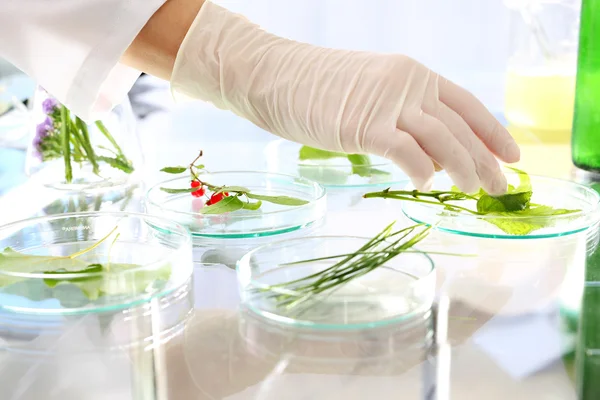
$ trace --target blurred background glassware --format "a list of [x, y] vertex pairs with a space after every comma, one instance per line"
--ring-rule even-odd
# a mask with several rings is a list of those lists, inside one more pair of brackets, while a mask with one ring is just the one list
[[0, 146], [18, 148], [23, 146], [23, 139], [28, 135], [29, 119], [29, 111], [26, 105], [28, 99], [35, 89], [35, 83], [28, 77], [16, 69], [6, 67], [0, 58]]
[[[72, 126], [75, 130], [80, 122], [85, 127], [100, 171], [94, 171], [94, 166], [90, 159], [88, 149], [79, 143], [85, 142], [85, 136], [80, 130], [78, 136], [71, 134], [71, 152], [72, 182], [67, 182], [63, 147], [55, 142], [46, 142], [46, 139], [52, 137], [53, 131], [60, 135], [60, 111], [52, 117], [52, 113], [56, 106], [63, 107], [55, 99], [42, 88], [38, 86], [31, 101], [31, 139], [28, 145], [26, 163], [26, 174], [48, 187], [66, 192], [87, 192], [120, 189], [136, 183], [143, 168], [143, 155], [136, 127], [136, 121], [128, 97], [110, 112], [100, 121], [89, 123], [77, 121], [75, 116], [71, 115]], [[41, 152], [40, 146], [46, 146]]]
[[519, 142], [564, 143], [569, 142], [573, 118], [577, 61], [581, 0], [503, 0], [510, 11], [510, 52], [506, 74], [505, 91], [505, 116], [510, 125], [509, 129]]
[[[60, 256], [71, 254], [96, 242], [114, 227], [118, 225], [119, 239], [112, 244], [111, 269], [106, 268], [87, 283], [102, 282], [102, 288], [111, 288], [106, 292], [100, 291], [98, 298], [83, 290], [83, 281], [58, 282], [53, 288], [48, 282], [54, 275], [42, 274], [31, 268], [32, 262], [15, 262], [3, 256], [0, 283], [0, 382], [6, 399], [33, 400], [41, 399], [58, 400], [103, 399], [107, 394], [113, 399], [165, 399], [166, 384], [164, 370], [163, 346], [184, 329], [184, 324], [193, 307], [191, 291], [191, 240], [185, 228], [174, 223], [145, 215], [126, 213], [80, 213], [30, 219], [0, 227], [0, 248], [9, 247], [23, 254]], [[162, 225], [170, 230], [170, 235], [159, 234], [148, 225], [150, 220], [156, 225]], [[106, 256], [106, 244], [93, 249], [94, 254]], [[118, 263], [134, 264], [137, 268], [116, 270]]]

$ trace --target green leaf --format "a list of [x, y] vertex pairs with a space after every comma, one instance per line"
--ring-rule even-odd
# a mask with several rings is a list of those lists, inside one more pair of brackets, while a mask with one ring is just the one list
[[[516, 193], [532, 191], [532, 188], [530, 179], [529, 175], [525, 172], [516, 168], [511, 167], [507, 167], [511, 170], [517, 173], [519, 176], [520, 183], [518, 187], [513, 190], [512, 193]], [[510, 188], [509, 189], [509, 193], [511, 193]]]
[[213, 205], [208, 206], [201, 209], [200, 213], [203, 214], [213, 215], [218, 214], [222, 214], [239, 210], [244, 208], [244, 203], [236, 196], [230, 196], [224, 198], [220, 201]]
[[[49, 277], [42, 280], [48, 288], [58, 290], [59, 286], [72, 285], [78, 287], [89, 300], [94, 300], [104, 295], [123, 295], [138, 294], [157, 290], [156, 286], [168, 281], [171, 273], [171, 266], [168, 264], [160, 268], [151, 270], [139, 270], [139, 265], [131, 264], [110, 263], [105, 266], [98, 263], [89, 265], [85, 262], [76, 258], [32, 255], [25, 254], [6, 248], [0, 255], [0, 270], [11, 271], [17, 271], [23, 274], [32, 273], [41, 273]], [[30, 280], [23, 277], [1, 277], [0, 282], [0, 287], [14, 287], [19, 289], [10, 293], [27, 297], [35, 301], [38, 296], [26, 289], [31, 285], [35, 285], [38, 279]], [[79, 277], [69, 277], [61, 278], [62, 275], [79, 273], [83, 276]], [[90, 273], [105, 272], [101, 275], [85, 276]]]
[[479, 199], [477, 203], [477, 210], [482, 213], [499, 212], [508, 212], [524, 210], [529, 208], [532, 195], [532, 191], [531, 182], [528, 174], [515, 168], [508, 168], [518, 173], [520, 182], [518, 187], [515, 187], [509, 184], [507, 192], [505, 195], [497, 196], [491, 196], [484, 193]]
[[184, 172], [189, 168], [182, 166], [178, 166], [174, 167], [166, 167], [161, 169], [160, 171], [163, 172], [171, 174], [179, 174]]
[[220, 187], [216, 188], [215, 193], [220, 193], [225, 192], [229, 193], [232, 192], [245, 193], [250, 192], [250, 189], [244, 187], [238, 186], [222, 186], [224, 187]]
[[[71, 259], [66, 257], [28, 255], [15, 251], [7, 246], [0, 255], [0, 270], [5, 271], [12, 271], [24, 274], [37, 273], [42, 273], [48, 271], [60, 270], [71, 271], [80, 269], [85, 267], [87, 263], [76, 258]], [[21, 277], [0, 276], [0, 287], [23, 280]]]
[[333, 152], [319, 149], [307, 146], [303, 146], [300, 150], [299, 155], [299, 160], [322, 160], [336, 158], [346, 158], [347, 154], [339, 152]]
[[[81, 270], [73, 271], [68, 271], [63, 269], [51, 271], [46, 271], [42, 274], [47, 275], [53, 275], [53, 277], [43, 280], [45, 284], [49, 287], [53, 288], [58, 284], [62, 282], [80, 282], [99, 279], [99, 276], [91, 277], [84, 275], [95, 273], [99, 273], [103, 272], [103, 266], [100, 264], [92, 264]], [[60, 275], [73, 275], [75, 274], [80, 274], [85, 276], [73, 278], [60, 278]]]
[[532, 191], [508, 194], [500, 196], [492, 196], [485, 194], [478, 199], [477, 203], [477, 211], [481, 213], [516, 211], [524, 210], [529, 207]]
[[257, 210], [261, 207], [262, 203], [261, 201], [256, 201], [258, 202], [244, 202], [243, 205], [243, 209], [252, 210]]
[[97, 159], [106, 163], [112, 167], [116, 169], [118, 169], [128, 174], [131, 174], [134, 170], [133, 166], [128, 161], [124, 161], [124, 160], [120, 158], [115, 158], [102, 156], [98, 156]]
[[309, 203], [308, 201], [296, 198], [285, 196], [276, 196], [260, 195], [252, 193], [246, 193], [246, 196], [251, 199], [260, 200], [276, 204], [288, 206], [299, 206], [304, 205]]
[[[494, 218], [486, 218], [487, 221], [495, 225], [507, 234], [518, 235], [526, 235], [536, 230], [553, 226], [555, 222], [551, 217], [555, 216], [566, 215], [578, 212], [580, 210], [555, 209], [549, 206], [538, 206], [538, 207], [512, 212], [498, 212], [487, 215], [500, 217], [498, 219]], [[511, 217], [521, 217], [519, 218], [509, 218]]]
[[161, 187], [160, 190], [171, 194], [186, 193], [190, 193], [198, 190], [198, 188], [189, 188], [181, 189], [171, 188], [167, 188]]
[[369, 157], [365, 155], [357, 154], [350, 154], [346, 156], [352, 165], [352, 173], [358, 175], [362, 177], [370, 177], [374, 175], [387, 175], [390, 173], [371, 167], [371, 162]]

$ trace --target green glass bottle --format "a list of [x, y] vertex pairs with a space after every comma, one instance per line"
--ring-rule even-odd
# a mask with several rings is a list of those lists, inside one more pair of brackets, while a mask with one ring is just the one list
[[579, 168], [591, 172], [600, 173], [600, 0], [582, 0], [577, 78], [575, 108], [572, 137], [572, 158], [575, 165]]
[[[597, 225], [592, 228], [588, 241], [583, 294], [581, 303], [580, 314], [576, 346], [576, 376], [578, 399], [583, 400], [595, 400], [600, 399], [600, 248], [598, 244], [600, 229]], [[590, 186], [600, 194], [600, 183], [595, 183]]]

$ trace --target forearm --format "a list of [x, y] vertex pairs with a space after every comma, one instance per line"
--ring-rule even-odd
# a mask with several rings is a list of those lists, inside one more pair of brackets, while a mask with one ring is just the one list
[[205, 0], [167, 0], [165, 4], [153, 15], [126, 51], [121, 60], [125, 64], [141, 71], [166, 80], [170, 79], [176, 57], [180, 46], [184, 38]]

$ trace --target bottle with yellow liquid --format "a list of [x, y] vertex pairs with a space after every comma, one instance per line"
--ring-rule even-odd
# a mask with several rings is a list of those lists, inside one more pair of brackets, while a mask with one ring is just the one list
[[505, 116], [509, 123], [509, 130], [520, 143], [569, 143], [572, 125], [575, 93], [577, 62], [577, 50], [581, 0], [504, 0], [511, 12], [511, 52], [506, 74], [505, 93]]

